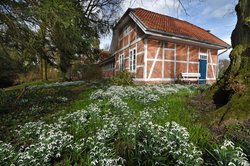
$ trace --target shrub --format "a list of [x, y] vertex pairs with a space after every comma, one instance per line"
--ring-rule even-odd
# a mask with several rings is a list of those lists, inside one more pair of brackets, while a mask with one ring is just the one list
[[119, 85], [133, 85], [133, 75], [127, 71], [123, 71], [121, 72], [120, 72], [110, 79], [110, 83], [112, 84]]
[[73, 64], [72, 68], [71, 77], [74, 80], [100, 80], [102, 78], [102, 74], [101, 69], [97, 64], [82, 64], [78, 62], [78, 63]]
[[[18, 84], [28, 83], [34, 81], [42, 80], [42, 77], [41, 72], [39, 67], [35, 67], [26, 72], [23, 72], [18, 74], [18, 79], [16, 81], [17, 85]], [[60, 78], [60, 71], [55, 68], [48, 65], [47, 76], [49, 80], [59, 80]]]
[[10, 58], [9, 57], [9, 56], [5, 54], [0, 50], [0, 83], [1, 81], [0, 88], [2, 88], [7, 87], [12, 85], [14, 82], [16, 78], [16, 65], [14, 61]]

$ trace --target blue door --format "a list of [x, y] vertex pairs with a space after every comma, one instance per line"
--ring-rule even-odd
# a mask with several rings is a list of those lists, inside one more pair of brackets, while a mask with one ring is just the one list
[[199, 61], [199, 74], [200, 72], [199, 84], [205, 84], [206, 82], [206, 76], [207, 64], [207, 60], [201, 59]]

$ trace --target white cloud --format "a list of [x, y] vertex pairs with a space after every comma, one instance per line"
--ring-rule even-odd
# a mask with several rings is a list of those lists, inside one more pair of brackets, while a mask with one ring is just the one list
[[[233, 49], [230, 49], [228, 50], [222, 54], [220, 55], [219, 56], [219, 59], [229, 59], [229, 55], [232, 50]], [[222, 50], [218, 52], [218, 54], [222, 53], [222, 52], [226, 50]]]
[[[228, 14], [233, 10], [237, 0], [193, 0], [189, 1], [183, 0], [184, 5], [186, 8], [190, 16], [187, 16], [184, 12], [180, 6], [179, 17], [180, 18], [206, 29], [212, 30], [212, 33], [225, 41], [229, 44], [231, 44], [230, 37], [232, 31], [234, 27], [236, 20], [236, 16], [232, 14]], [[139, 7], [159, 13], [167, 15], [174, 17], [178, 17], [178, 5], [177, 0], [124, 0], [124, 1], [120, 15], [121, 17], [128, 8], [134, 8]], [[106, 45], [111, 43], [111, 38], [112, 34], [110, 34], [109, 37], [101, 37], [101, 49]], [[221, 55], [221, 57], [225, 57], [227, 55]]]
[[229, 44], [230, 46], [231, 44], [231, 39], [229, 38], [222, 38], [222, 40]]
[[[177, 16], [178, 6], [178, 4], [176, 0], [137, 0], [124, 0], [124, 1], [121, 7], [122, 7], [122, 12], [121, 10], [120, 16], [122, 16], [128, 8], [135, 8], [139, 7], [144, 8], [148, 10], [163, 14], [173, 16]], [[111, 42], [111, 38], [112, 34], [109, 34], [109, 35], [101, 37], [100, 42], [100, 47], [102, 50], [105, 46], [110, 44]]]
[[[229, 59], [229, 55], [232, 50], [233, 49], [230, 49], [225, 52], [223, 51], [226, 51], [224, 50], [220, 50], [219, 49], [218, 54], [221, 54], [220, 57], [219, 55], [219, 59]], [[230, 46], [231, 44], [231, 39], [229, 38], [222, 38], [222, 40], [229, 44]], [[225, 53], [222, 54], [221, 55], [222, 52], [224, 52]]]
[[110, 46], [112, 38], [112, 34], [108, 34], [110, 35], [103, 36], [101, 37], [100, 42], [100, 49], [105, 49], [109, 46]]
[[221, 6], [210, 6], [204, 9], [202, 13], [202, 15], [208, 18], [222, 18], [231, 13], [232, 11], [233, 8], [234, 10], [234, 4], [228, 3], [229, 4], [225, 4]]
[[170, 15], [176, 15], [178, 10], [178, 1], [174, 0], [139, 0], [125, 0], [122, 7], [123, 9], [123, 11], [125, 11], [129, 8], [134, 8], [139, 7], [144, 8], [148, 10], [154, 11], [158, 13]]

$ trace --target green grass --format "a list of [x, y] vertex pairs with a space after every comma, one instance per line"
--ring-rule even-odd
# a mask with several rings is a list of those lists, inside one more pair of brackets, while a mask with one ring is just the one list
[[[0, 133], [5, 133], [0, 135], [0, 141], [9, 142], [18, 147], [22, 145], [30, 144], [29, 140], [26, 142], [16, 136], [14, 130], [18, 129], [18, 125], [23, 125], [28, 122], [42, 120], [49, 124], [56, 123], [58, 119], [76, 111], [85, 109], [92, 103], [97, 103], [96, 101], [90, 99], [90, 94], [96, 90], [101, 88], [106, 89], [108, 85], [96, 85], [88, 83], [71, 86], [33, 89], [29, 89], [17, 100], [18, 97], [22, 91], [22, 86], [15, 87], [5, 90], [0, 91]], [[159, 101], [150, 103], [146, 105], [139, 102], [133, 97], [126, 97], [122, 100], [128, 105], [131, 116], [124, 119], [130, 124], [142, 117], [140, 114], [146, 107], [153, 110], [156, 108], [163, 108], [168, 112], [158, 112], [153, 114], [152, 123], [163, 126], [168, 122], [174, 121], [180, 125], [186, 128], [189, 133], [189, 141], [192, 143], [205, 153], [207, 149], [211, 150], [211, 148], [216, 143], [212, 133], [199, 121], [200, 112], [189, 106], [188, 102], [191, 97], [200, 91], [193, 91], [190, 94], [190, 90], [183, 89], [176, 93], [160, 97]], [[77, 142], [82, 138], [87, 138], [95, 135], [106, 123], [100, 115], [105, 115], [109, 113], [113, 116], [119, 116], [119, 110], [111, 106], [108, 99], [103, 99], [101, 102], [101, 113], [99, 115], [91, 114], [87, 116], [92, 118], [88, 120], [87, 124], [80, 124], [70, 121], [68, 126], [63, 129], [74, 137], [74, 141]], [[111, 142], [114, 147], [112, 148], [116, 149], [115, 153], [124, 155], [128, 162], [128, 165], [135, 165], [133, 156], [139, 155], [130, 148], [131, 138], [126, 136], [126, 129], [121, 127], [122, 132], [117, 132], [113, 139], [107, 140], [109, 146]], [[57, 161], [53, 161], [55, 165], [71, 165], [73, 164], [88, 165], [90, 161], [88, 152], [89, 148], [85, 151], [80, 153], [72, 152], [67, 152]], [[241, 130], [243, 129], [236, 126], [230, 130]], [[37, 83], [30, 83], [29, 86], [38, 85]], [[67, 101], [61, 101], [63, 97], [67, 98]], [[121, 117], [125, 115], [120, 112]], [[30, 109], [35, 106], [36, 109]], [[169, 164], [173, 164], [170, 160]], [[249, 132], [249, 130], [243, 130], [245, 131]]]
[[[190, 133], [190, 141], [200, 147], [206, 147], [208, 142], [211, 138], [211, 136], [207, 128], [206, 128], [199, 123], [197, 121], [197, 117], [198, 119], [199, 112], [188, 106], [188, 97], [190, 97], [190, 94], [184, 91], [182, 91], [178, 93], [166, 98], [165, 100], [168, 101], [169, 114], [165, 118], [166, 121], [174, 121], [183, 126], [187, 128], [189, 133]], [[164, 102], [164, 98], [160, 101]]]
[[[182, 126], [186, 127], [190, 134], [190, 141], [202, 148], [208, 147], [208, 143], [212, 140], [212, 138], [211, 134], [208, 129], [198, 122], [198, 117], [200, 113], [189, 106], [188, 103], [189, 97], [190, 97], [194, 94], [190, 94], [188, 90], [183, 90], [175, 94], [165, 97], [161, 97], [160, 101], [150, 105], [149, 107], [164, 107], [168, 110], [168, 114], [162, 115], [155, 117], [155, 122], [158, 124], [163, 125], [167, 122], [175, 121], [176, 122]], [[128, 100], [127, 101], [127, 102], [130, 108], [135, 111], [139, 113], [141, 111], [145, 108], [145, 105], [139, 103], [132, 99]], [[198, 93], [200, 92], [196, 92], [194, 93]]]
[[54, 83], [59, 81], [57, 80], [38, 80], [40, 81], [36, 81], [25, 83], [18, 85], [3, 89], [6, 91], [17, 90], [22, 89], [26, 87], [40, 85], [49, 84]]
[[[86, 108], [92, 102], [89, 98], [89, 95], [97, 88], [90, 85], [71, 86], [67, 87], [59, 88], [56, 87], [36, 90], [27, 90], [26, 94], [19, 100], [28, 100], [28, 102], [24, 104], [20, 104], [20, 101], [15, 101], [20, 94], [23, 87], [47, 84], [50, 82], [44, 81], [40, 82], [32, 82], [28, 84], [20, 85], [5, 90], [1, 92], [0, 123], [0, 132], [6, 134], [0, 138], [1, 140], [11, 140], [13, 137], [12, 133], [10, 132], [18, 127], [18, 125], [22, 125], [28, 122], [33, 121], [43, 120], [49, 123], [51, 123], [59, 117], [64, 116], [69, 113]], [[166, 97], [162, 97], [159, 101], [149, 107], [158, 107], [162, 106], [168, 108], [168, 114], [160, 117], [155, 117], [156, 123], [163, 124], [169, 121], [174, 121], [187, 128], [190, 133], [190, 140], [199, 146], [205, 146], [210, 138], [208, 130], [198, 123], [196, 121], [197, 112], [187, 105], [187, 101], [190, 94], [189, 92], [184, 90], [172, 95]], [[134, 111], [138, 113], [144, 109], [145, 105], [139, 103], [132, 99], [127, 99], [128, 106]], [[54, 102], [56, 101], [46, 101], [46, 96], [61, 97], [67, 97], [70, 101], [59, 103]], [[32, 111], [28, 110], [35, 105], [44, 109]]]
[[[26, 84], [10, 88], [0, 91], [0, 133], [6, 133], [4, 134], [0, 134], [0, 140], [9, 141], [14, 139], [15, 135], [12, 131], [16, 129], [20, 125], [22, 125], [28, 122], [41, 120], [45, 121], [49, 123], [52, 122], [60, 116], [62, 116], [69, 112], [72, 112], [83, 108], [90, 103], [89, 99], [89, 95], [93, 90], [92, 86], [87, 84], [74, 86], [64, 87], [43, 88], [39, 89], [30, 89], [26, 90], [24, 94], [18, 99], [18, 98], [22, 92], [22, 87], [28, 86]], [[30, 86], [48, 84], [47, 80], [46, 82], [33, 82], [28, 85]], [[68, 99], [67, 101], [61, 101], [56, 98], [64, 97]], [[51, 100], [46, 98], [51, 95]]]

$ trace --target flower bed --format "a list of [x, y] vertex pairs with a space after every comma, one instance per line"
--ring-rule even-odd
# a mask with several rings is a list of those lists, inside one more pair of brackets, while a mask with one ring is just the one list
[[[19, 128], [16, 132], [22, 145], [15, 146], [0, 141], [0, 165], [8, 165], [12, 164], [21, 165], [48, 165], [58, 163], [63, 164], [106, 165], [163, 165], [167, 164], [172, 165], [200, 165], [204, 164], [202, 157], [202, 150], [200, 149], [190, 141], [190, 135], [187, 129], [174, 121], [166, 121], [165, 117], [169, 116], [168, 103], [156, 104], [165, 98], [181, 91], [188, 93], [192, 93], [192, 88], [180, 85], [161, 85], [157, 86], [112, 86], [105, 89], [100, 89], [94, 92], [90, 96], [92, 103], [84, 109], [69, 113], [50, 124], [40, 121], [27, 123]], [[249, 164], [243, 152], [238, 148], [234, 147], [234, 144], [230, 142], [230, 146], [226, 141], [221, 149], [215, 149], [215, 154], [219, 160], [217, 164], [226, 163], [242, 165]], [[233, 149], [235, 153], [230, 153]]]

